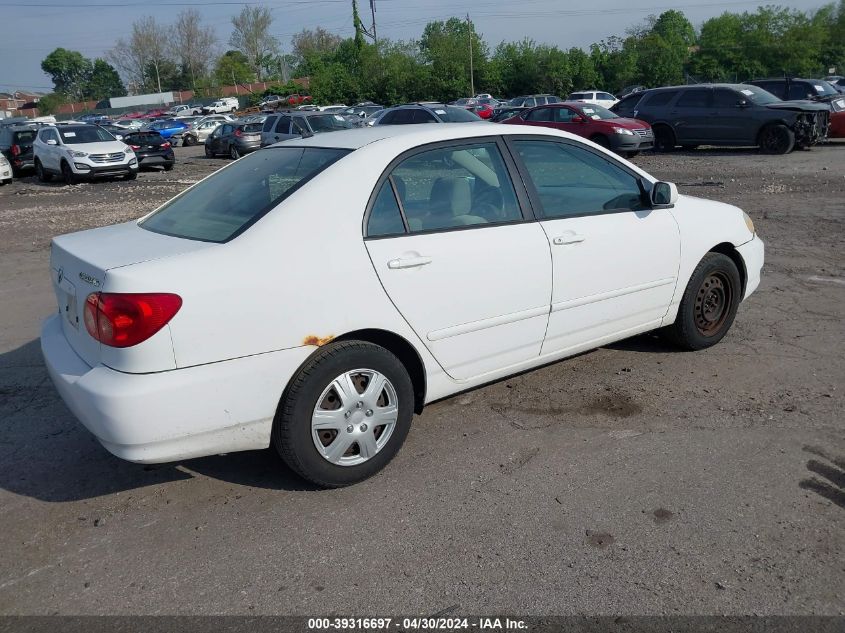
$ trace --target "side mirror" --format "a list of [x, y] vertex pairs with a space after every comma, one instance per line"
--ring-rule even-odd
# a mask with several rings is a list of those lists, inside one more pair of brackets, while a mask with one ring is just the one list
[[57, 145], [57, 141], [53, 139], [49, 139], [45, 142], [49, 145]]
[[576, 123], [582, 123], [586, 122], [584, 117], [579, 115], [576, 115], [571, 118], [571, 122]]
[[651, 202], [654, 207], [664, 207], [674, 205], [678, 199], [678, 193], [676, 185], [673, 183], [659, 181], [655, 183], [652, 188], [650, 196]]

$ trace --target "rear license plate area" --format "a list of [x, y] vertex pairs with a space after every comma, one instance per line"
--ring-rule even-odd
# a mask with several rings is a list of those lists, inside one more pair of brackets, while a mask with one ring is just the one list
[[77, 330], [79, 327], [79, 321], [76, 291], [75, 286], [63, 278], [59, 285], [59, 309], [69, 324]]

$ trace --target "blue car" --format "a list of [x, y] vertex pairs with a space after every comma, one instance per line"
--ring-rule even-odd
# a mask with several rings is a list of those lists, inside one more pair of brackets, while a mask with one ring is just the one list
[[176, 120], [163, 120], [161, 121], [157, 121], [149, 125], [149, 130], [157, 132], [165, 139], [171, 139], [175, 136], [181, 139], [181, 134], [189, 127], [186, 123]]

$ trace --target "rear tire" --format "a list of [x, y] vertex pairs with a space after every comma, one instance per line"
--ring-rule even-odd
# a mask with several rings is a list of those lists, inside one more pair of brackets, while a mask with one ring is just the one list
[[163, 167], [164, 171], [170, 171], [174, 168], [174, 164], [172, 163], [170, 164], [165, 164]]
[[287, 465], [301, 476], [321, 487], [331, 488], [349, 485], [373, 476], [389, 463], [403, 444], [409, 430], [414, 408], [414, 391], [407, 370], [391, 352], [379, 346], [364, 341], [344, 341], [325, 345], [310, 358], [291, 381], [282, 397], [274, 421], [272, 436], [274, 446]]
[[631, 151], [626, 153], [626, 157], [630, 159], [631, 158], [633, 158], [639, 155], [641, 153], [638, 151]]
[[40, 182], [45, 183], [52, 181], [52, 175], [46, 171], [40, 161], [36, 160], [35, 162], [36, 174], [37, 177]]
[[206, 143], [205, 148], [205, 154], [207, 158], [213, 158], [214, 154], [208, 145]]
[[669, 152], [674, 151], [676, 144], [675, 133], [666, 125], [661, 125], [653, 126], [654, 142], [654, 146], [657, 151], [662, 152]]
[[231, 145], [230, 148], [229, 154], [232, 159], [232, 160], [236, 160], [240, 158], [241, 157], [240, 153], [235, 145]]
[[675, 323], [666, 329], [667, 338], [683, 349], [694, 351], [704, 349], [714, 345], [722, 339], [731, 327], [741, 300], [742, 286], [738, 269], [732, 259], [721, 253], [710, 252], [705, 255], [692, 274], [683, 295]]
[[132, 170], [124, 176], [124, 180], [129, 181], [131, 181], [136, 180], [137, 176], [137, 171]]
[[761, 153], [768, 154], [779, 155], [786, 154], [793, 150], [795, 145], [795, 136], [793, 131], [785, 125], [781, 124], [773, 124], [765, 127], [760, 131], [758, 141]]

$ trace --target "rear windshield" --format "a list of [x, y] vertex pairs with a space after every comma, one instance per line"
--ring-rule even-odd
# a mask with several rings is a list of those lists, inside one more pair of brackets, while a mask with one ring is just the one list
[[188, 239], [215, 242], [226, 242], [244, 231], [294, 191], [331, 164], [348, 153], [347, 149], [319, 148], [272, 147], [251, 154], [212, 175], [167, 203], [156, 212], [139, 223], [142, 228], [155, 232]]
[[254, 133], [261, 132], [263, 127], [263, 122], [256, 122], [243, 125], [243, 131], [246, 133]]
[[463, 108], [451, 106], [447, 106], [443, 109], [439, 108], [433, 108], [442, 121], [447, 122], [470, 122], [483, 120], [479, 116]]
[[339, 129], [348, 129], [354, 126], [339, 115], [327, 114], [325, 115], [317, 115], [308, 117], [308, 121], [314, 133], [318, 133], [331, 131]]
[[124, 142], [155, 144], [159, 144], [164, 142], [164, 139], [158, 132], [151, 131], [147, 132], [129, 134], [124, 136]]
[[35, 139], [36, 134], [36, 130], [27, 130], [25, 131], [18, 131], [13, 133], [13, 144], [27, 145], [25, 144], [31, 145]]

